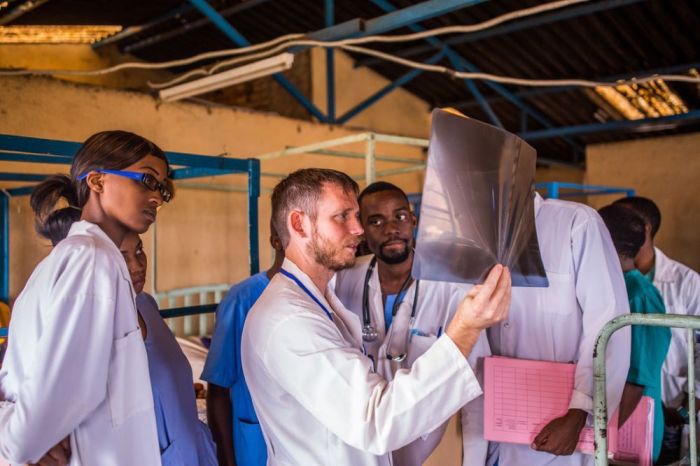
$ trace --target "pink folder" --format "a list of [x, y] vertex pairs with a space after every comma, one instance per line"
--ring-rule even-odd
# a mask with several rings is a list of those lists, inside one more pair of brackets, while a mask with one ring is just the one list
[[[484, 433], [486, 440], [530, 445], [542, 428], [553, 419], [564, 415], [568, 409], [574, 385], [575, 364], [515, 359], [502, 357], [490, 357], [485, 359], [484, 372]], [[651, 458], [651, 450], [646, 440], [652, 438], [653, 431], [653, 400], [646, 396], [619, 433], [616, 414], [612, 417], [608, 431], [608, 446], [610, 452], [619, 452], [618, 443], [623, 442], [626, 458]], [[592, 454], [594, 450], [594, 435], [592, 427], [585, 427], [582, 432], [577, 449], [582, 452]]]

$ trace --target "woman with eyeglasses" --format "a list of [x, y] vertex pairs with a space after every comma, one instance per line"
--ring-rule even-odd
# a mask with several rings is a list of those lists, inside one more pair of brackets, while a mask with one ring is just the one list
[[8, 346], [0, 376], [0, 456], [14, 464], [35, 463], [53, 447], [66, 439], [70, 446], [70, 465], [157, 465], [161, 462], [153, 398], [151, 392], [148, 362], [135, 307], [135, 293], [119, 246], [129, 232], [144, 233], [155, 220], [159, 207], [171, 197], [168, 181], [169, 165], [163, 152], [153, 143], [137, 135], [122, 131], [105, 131], [89, 137], [74, 156], [69, 175], [53, 175], [36, 186], [31, 198], [37, 230], [43, 236], [50, 239], [68, 231], [67, 235], [36, 268], [15, 302]]
[[215, 447], [209, 428], [198, 419], [191, 367], [186, 357], [172, 333], [160, 315], [157, 303], [153, 297], [143, 291], [146, 276], [147, 258], [138, 234], [130, 231], [123, 240], [120, 248], [128, 268], [136, 294], [136, 303], [142, 336], [145, 342], [154, 399], [162, 466], [214, 466], [218, 465]]

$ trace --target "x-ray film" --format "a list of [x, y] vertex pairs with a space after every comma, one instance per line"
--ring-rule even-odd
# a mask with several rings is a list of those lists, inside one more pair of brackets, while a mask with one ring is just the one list
[[469, 283], [482, 283], [491, 268], [499, 263], [511, 268], [513, 286], [532, 287], [548, 287], [548, 282], [541, 258], [535, 226], [533, 185], [536, 165], [536, 151], [519, 137], [487, 124], [442, 110], [435, 110], [432, 115], [432, 127], [412, 274], [417, 279]]

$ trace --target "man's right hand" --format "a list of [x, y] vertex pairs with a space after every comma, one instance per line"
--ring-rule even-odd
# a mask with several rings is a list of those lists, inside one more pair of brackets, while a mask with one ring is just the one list
[[511, 277], [508, 269], [499, 264], [493, 267], [483, 284], [473, 287], [461, 303], [447, 329], [446, 333], [454, 342], [466, 357], [476, 342], [481, 331], [498, 323], [506, 318], [510, 307], [511, 295]]

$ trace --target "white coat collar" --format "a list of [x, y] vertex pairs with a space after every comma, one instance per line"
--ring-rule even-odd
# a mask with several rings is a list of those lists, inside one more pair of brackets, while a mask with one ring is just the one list
[[123, 278], [127, 279], [131, 284], [131, 279], [121, 252], [109, 236], [96, 224], [94, 224], [85, 220], [81, 220], [72, 224], [67, 237], [82, 235], [87, 235], [96, 237], [103, 241], [111, 251], [112, 253], [116, 253], [122, 259], [118, 264], [119, 269]]
[[672, 262], [661, 250], [654, 246], [655, 256], [655, 260], [654, 264], [655, 270], [655, 280], [661, 282], [674, 282], [676, 279], [674, 272], [676, 271], [676, 268], [672, 266]]
[[536, 218], [544, 202], [544, 200], [540, 194], [538, 193], [540, 192], [535, 192], [534, 201], [534, 214]]
[[[335, 295], [330, 283], [328, 286], [325, 294], [320, 291], [308, 275], [304, 272], [293, 262], [286, 257], [282, 263], [282, 268], [296, 277], [332, 314], [336, 318], [342, 320], [342, 324], [350, 335], [344, 335], [352, 340], [359, 349], [362, 344], [362, 338], [360, 320], [355, 314], [347, 310]], [[344, 333], [336, 321], [334, 322], [341, 332]]]

